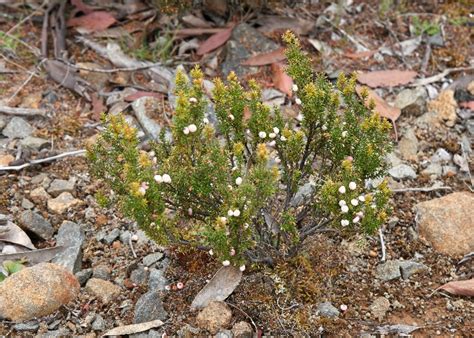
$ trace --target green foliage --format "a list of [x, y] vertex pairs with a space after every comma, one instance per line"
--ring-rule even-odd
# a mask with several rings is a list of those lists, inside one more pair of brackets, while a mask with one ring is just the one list
[[23, 269], [24, 267], [24, 262], [22, 261], [4, 261], [3, 264], [3, 268], [4, 272], [0, 271], [0, 282], [4, 281], [7, 277]]
[[439, 34], [441, 30], [440, 26], [438, 22], [432, 22], [428, 20], [421, 20], [418, 16], [414, 16], [412, 19], [412, 23], [414, 28], [414, 33], [417, 35], [421, 35], [425, 33], [430, 36], [433, 36]]
[[[347, 78], [342, 74], [335, 87], [322, 75], [313, 74], [309, 57], [301, 51], [299, 41], [289, 32], [283, 36], [287, 46], [288, 72], [294, 79], [300, 118], [298, 123], [285, 118], [277, 108], [271, 108], [262, 103], [260, 88], [251, 80], [246, 90], [233, 73], [224, 81], [216, 78], [213, 99], [217, 120], [216, 126], [210, 124], [205, 115], [209, 103], [203, 90], [203, 75], [199, 68], [192, 69], [190, 81], [182, 72], [176, 75], [177, 109], [171, 129], [172, 140], [167, 139], [164, 132], [159, 140], [151, 144], [152, 152], [139, 151], [136, 131], [127, 124], [121, 116], [112, 116], [104, 120], [108, 125], [96, 144], [88, 152], [92, 174], [103, 180], [113, 193], [108, 197], [129, 217], [133, 218], [149, 237], [161, 244], [187, 244], [206, 248], [225, 264], [242, 265], [249, 259], [258, 259], [262, 251], [269, 255], [294, 253], [301, 240], [312, 234], [319, 225], [329, 223], [347, 230], [372, 232], [386, 219], [389, 192], [384, 183], [373, 189], [365, 188], [366, 181], [383, 176], [385, 172], [384, 156], [390, 148], [389, 130], [390, 124], [360, 101], [355, 91], [355, 77]], [[340, 202], [344, 198], [344, 208]]]
[[0, 50], [9, 50], [7, 51], [15, 52], [18, 46], [18, 40], [17, 42], [18, 37], [8, 34], [8, 36], [5, 32], [1, 31], [0, 32]]

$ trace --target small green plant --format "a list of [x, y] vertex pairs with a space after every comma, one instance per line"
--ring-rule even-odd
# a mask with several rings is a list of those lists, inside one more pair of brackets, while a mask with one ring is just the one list
[[430, 36], [433, 36], [439, 34], [441, 30], [440, 26], [438, 22], [432, 22], [428, 20], [421, 20], [418, 16], [414, 16], [412, 19], [412, 23], [414, 30], [415, 35], [419, 36], [420, 35], [424, 34], [424, 33]]
[[[205, 115], [209, 103], [203, 90], [203, 75], [198, 67], [191, 71], [191, 82], [182, 72], [176, 75], [177, 108], [171, 129], [171, 141], [163, 131], [159, 140], [151, 144], [152, 152], [139, 151], [136, 131], [119, 116], [104, 117], [108, 125], [88, 154], [92, 174], [103, 180], [113, 193], [110, 197], [126, 215], [134, 219], [149, 237], [161, 244], [188, 245], [206, 248], [225, 265], [236, 265], [244, 269], [247, 261], [271, 262], [271, 256], [297, 253], [301, 242], [323, 225], [331, 224], [345, 231], [360, 231], [373, 232], [387, 219], [389, 190], [384, 182], [376, 188], [366, 188], [366, 181], [385, 175], [384, 157], [390, 148], [389, 123], [373, 111], [374, 102], [361, 102], [355, 91], [356, 79], [341, 75], [335, 87], [322, 75], [313, 74], [310, 59], [301, 51], [299, 42], [291, 32], [283, 35], [287, 45], [288, 73], [294, 80], [295, 105], [299, 113], [297, 120], [286, 119], [276, 107], [272, 108], [262, 103], [260, 90], [255, 81], [250, 81], [246, 91], [233, 73], [224, 81], [216, 78], [213, 101], [218, 123], [213, 126]], [[364, 90], [361, 96], [366, 101], [369, 94]]]
[[7, 277], [23, 269], [24, 267], [24, 261], [4, 261], [3, 264], [3, 269], [0, 269], [0, 282], [4, 281]]
[[140, 60], [153, 61], [153, 62], [160, 61], [164, 62], [170, 59], [172, 53], [174, 37], [172, 33], [166, 32], [162, 34], [157, 34], [155, 41], [151, 44], [145, 41], [139, 48], [130, 51], [132, 55], [136, 58]]
[[18, 46], [18, 42], [13, 35], [9, 35], [2, 31], [0, 31], [0, 50], [7, 50], [13, 52], [15, 52]]

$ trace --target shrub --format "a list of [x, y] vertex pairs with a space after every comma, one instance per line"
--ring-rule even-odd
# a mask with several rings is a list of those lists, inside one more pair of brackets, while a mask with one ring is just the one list
[[[191, 71], [191, 82], [182, 72], [176, 75], [177, 106], [169, 139], [163, 131], [159, 140], [151, 144], [152, 152], [140, 151], [136, 131], [119, 116], [112, 116], [106, 119], [108, 126], [88, 153], [93, 174], [104, 181], [113, 193], [111, 198], [127, 216], [133, 218], [149, 237], [161, 244], [190, 245], [205, 248], [225, 265], [235, 265], [245, 269], [245, 261], [268, 262], [278, 253], [285, 255], [296, 253], [300, 242], [321, 227], [330, 224], [345, 231], [365, 231], [371, 233], [386, 220], [389, 191], [384, 182], [376, 188], [366, 186], [367, 181], [383, 176], [385, 172], [384, 156], [390, 147], [389, 134], [390, 124], [373, 111], [374, 103], [361, 102], [355, 92], [355, 77], [347, 78], [341, 74], [335, 87], [322, 75], [313, 74], [309, 58], [301, 51], [299, 41], [291, 32], [283, 35], [287, 45], [288, 73], [294, 80], [295, 108], [299, 113], [297, 121], [286, 119], [276, 107], [272, 108], [262, 103], [260, 90], [255, 81], [250, 81], [245, 90], [234, 74], [230, 74], [226, 82], [216, 78], [213, 99], [217, 122], [213, 126], [205, 116], [209, 103], [203, 91], [203, 74], [197, 67]], [[367, 101], [367, 93], [363, 90], [362, 99]]]

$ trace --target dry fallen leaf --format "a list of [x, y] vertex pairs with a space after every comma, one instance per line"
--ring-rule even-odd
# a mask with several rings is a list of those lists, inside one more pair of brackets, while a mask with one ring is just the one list
[[29, 237], [21, 228], [12, 222], [7, 222], [8, 231], [4, 233], [0, 234], [0, 242], [8, 243], [18, 245], [25, 248], [32, 249], [30, 250], [36, 249]]
[[[375, 110], [379, 115], [388, 119], [394, 122], [398, 119], [401, 113], [401, 109], [391, 106], [373, 91], [367, 88], [369, 94], [367, 102], [373, 99], [375, 103]], [[360, 95], [363, 87], [361, 86], [356, 86], [356, 92]]]
[[271, 64], [278, 62], [284, 61], [286, 58], [284, 51], [286, 49], [282, 48], [280, 48], [271, 52], [270, 52], [258, 54], [253, 56], [241, 63], [242, 65], [247, 66], [261, 66]]
[[220, 268], [210, 281], [195, 297], [191, 305], [191, 309], [202, 308], [212, 301], [223, 301], [232, 293], [239, 284], [242, 277], [242, 273], [237, 267], [230, 266]]
[[417, 76], [417, 72], [413, 71], [387, 70], [383, 71], [376, 71], [358, 74], [357, 79], [359, 82], [373, 88], [380, 87], [392, 87], [401, 85], [405, 85], [413, 81], [416, 76]]
[[6, 254], [0, 254], [0, 263], [1, 263], [7, 260], [25, 260], [31, 265], [49, 261], [65, 250], [65, 247], [61, 246], [57, 246], [55, 247], [35, 250], [18, 253]]
[[458, 281], [453, 281], [449, 282], [438, 288], [438, 290], [443, 290], [448, 292], [452, 294], [464, 296], [474, 296], [474, 277], [473, 279]]
[[347, 57], [349, 57], [348, 58], [356, 60], [356, 59], [369, 58], [378, 52], [375, 50], [368, 50], [370, 51], [356, 52], [355, 53], [347, 52], [343, 55]]
[[280, 63], [273, 63], [271, 66], [272, 71], [273, 75], [273, 81], [275, 88], [286, 94], [290, 97], [292, 96], [292, 88], [293, 82], [292, 78], [288, 75], [286, 73], [284, 69], [284, 65]]
[[203, 55], [212, 51], [216, 49], [221, 46], [227, 42], [231, 36], [233, 28], [233, 25], [225, 30], [217, 33], [213, 35], [206, 40], [202, 43], [197, 51], [197, 55]]
[[109, 13], [104, 11], [96, 11], [79, 17], [68, 19], [67, 25], [71, 27], [80, 27], [84, 29], [88, 32], [93, 32], [102, 31], [106, 29], [115, 23], [116, 19]]

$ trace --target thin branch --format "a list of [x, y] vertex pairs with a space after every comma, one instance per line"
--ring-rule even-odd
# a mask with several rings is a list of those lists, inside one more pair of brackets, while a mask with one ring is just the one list
[[7, 171], [12, 170], [16, 171], [21, 170], [28, 167], [32, 165], [43, 163], [59, 159], [70, 156], [82, 155], [86, 152], [85, 148], [80, 150], [72, 151], [63, 153], [61, 154], [46, 158], [35, 160], [33, 160], [27, 163], [21, 164], [23, 165], [13, 166], [2, 166], [0, 167], [0, 171]]
[[460, 67], [456, 68], [449, 68], [438, 74], [427, 78], [418, 79], [418, 80], [408, 85], [408, 86], [412, 87], [425, 86], [425, 85], [440, 81], [446, 76], [453, 72], [468, 71], [473, 70], [474, 68], [474, 67]]
[[132, 240], [132, 236], [130, 236], [129, 239], [129, 245], [131, 249], [132, 253], [135, 259], [136, 257], [137, 259], [137, 255], [134, 249]]
[[40, 62], [35, 68], [35, 69], [21, 85], [17, 89], [9, 98], [7, 101], [8, 104], [13, 98], [17, 96], [20, 91], [27, 85], [36, 74], [37, 69], [39, 68], [46, 59], [44, 59], [40, 61]]
[[8, 114], [9, 115], [28, 116], [32, 116], [36, 115], [45, 116], [47, 112], [45, 109], [38, 109], [26, 108], [16, 107], [0, 106], [0, 113]]
[[395, 193], [412, 192], [430, 192], [440, 190], [452, 190], [452, 188], [448, 186], [444, 186], [438, 187], [434, 186], [432, 187], [422, 187], [406, 188], [398, 189], [394, 189], [391, 191]]
[[251, 316], [249, 315], [244, 311], [240, 308], [233, 304], [229, 302], [227, 302], [225, 303], [233, 307], [243, 313], [251, 322], [254, 328], [256, 333], [258, 333], [258, 328]]
[[383, 263], [386, 259], [386, 251], [384, 239], [382, 230], [380, 227], [379, 232], [380, 242], [382, 251], [382, 255], [381, 260]]
[[92, 68], [80, 66], [75, 65], [62, 59], [56, 59], [61, 62], [62, 62], [68, 66], [77, 70], [90, 71], [88, 72], [106, 73], [127, 72], [131, 72], [135, 71], [144, 70], [158, 66], [162, 66], [162, 63], [154, 63], [146, 65], [139, 66], [133, 67], [126, 67], [120, 68], [106, 69]]

